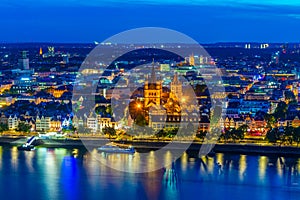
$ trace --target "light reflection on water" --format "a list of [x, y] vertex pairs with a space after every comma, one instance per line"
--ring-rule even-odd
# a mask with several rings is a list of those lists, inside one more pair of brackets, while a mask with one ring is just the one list
[[[199, 158], [197, 152], [184, 153], [182, 157], [171, 165], [155, 172], [145, 173], [126, 173], [117, 171], [104, 165], [96, 159], [97, 151], [87, 152], [82, 149], [62, 149], [39, 148], [32, 152], [17, 151], [16, 147], [2, 146], [0, 150], [0, 195], [11, 194], [11, 199], [21, 199], [24, 194], [33, 192], [36, 194], [30, 199], [122, 199], [181, 199], [194, 198], [196, 194], [200, 196], [206, 196], [210, 199], [223, 199], [227, 195], [239, 198], [242, 194], [245, 199], [293, 199], [300, 196], [300, 178], [299, 174], [300, 166], [300, 158], [291, 158], [285, 157], [225, 154], [217, 153], [214, 157], [204, 156]], [[102, 153], [101, 157], [108, 160], [118, 166], [125, 165], [139, 170], [140, 152], [133, 155], [123, 154], [108, 154]], [[157, 156], [154, 150], [148, 154], [147, 166], [151, 171], [157, 163]], [[163, 156], [166, 163], [172, 160], [172, 152], [168, 151]]]
[[16, 170], [17, 170], [18, 166], [18, 152], [17, 147], [12, 147], [11, 152], [11, 164], [13, 169]]
[[[4, 147], [0, 146], [0, 158], [2, 158], [2, 154], [3, 148]], [[2, 170], [2, 159], [0, 159], [0, 170]]]

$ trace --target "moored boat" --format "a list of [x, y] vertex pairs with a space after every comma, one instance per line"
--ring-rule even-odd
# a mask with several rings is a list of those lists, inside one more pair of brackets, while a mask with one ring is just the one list
[[35, 146], [31, 144], [33, 144], [33, 143], [36, 139], [35, 135], [34, 137], [33, 135], [28, 141], [20, 146], [18, 146], [18, 150], [21, 150], [30, 151], [35, 149]]
[[98, 148], [98, 151], [108, 153], [126, 153], [131, 154], [135, 153], [135, 151], [134, 147], [126, 145], [119, 145], [112, 143], [108, 143], [110, 144], [107, 144], [103, 146]]
[[18, 150], [22, 150], [27, 151], [35, 150], [35, 149], [34, 145], [29, 145], [26, 143], [24, 144], [23, 144], [20, 146], [18, 146]]

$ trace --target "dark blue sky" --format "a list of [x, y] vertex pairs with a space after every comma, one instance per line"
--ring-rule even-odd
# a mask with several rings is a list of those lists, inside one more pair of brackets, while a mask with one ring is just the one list
[[0, 5], [0, 42], [93, 42], [94, 40], [101, 41], [124, 30], [141, 27], [150, 26], [169, 28], [179, 31], [188, 35], [201, 43], [240, 41], [267, 42], [300, 42], [300, 0], [291, 1], [275, 0], [211, 0], [167, 0], [162, 4], [158, 0], [136, 1], [130, 0], [130, 3], [121, 3], [121, 0], [90, 0], [86, 2], [85, 0], [54, 0], [50, 1], [42, 0], [1, 0]]

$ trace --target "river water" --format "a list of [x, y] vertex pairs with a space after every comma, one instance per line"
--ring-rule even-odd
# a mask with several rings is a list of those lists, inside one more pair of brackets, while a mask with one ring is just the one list
[[[128, 173], [118, 171], [104, 165], [93, 157], [93, 153], [88, 152], [84, 149], [46, 148], [38, 148], [32, 152], [19, 151], [13, 146], [0, 146], [0, 199], [75, 199], [152, 199], [249, 199], [268, 199], [273, 200], [300, 199], [300, 158], [294, 157], [261, 156], [257, 155], [224, 154], [218, 153], [214, 156], [204, 156], [199, 158], [195, 152], [184, 153], [182, 157], [169, 166], [154, 172], [144, 173]], [[132, 155], [108, 155], [106, 159], [112, 159], [116, 162], [126, 159], [136, 165], [135, 159], [139, 153]], [[151, 155], [155, 157], [155, 151]]]

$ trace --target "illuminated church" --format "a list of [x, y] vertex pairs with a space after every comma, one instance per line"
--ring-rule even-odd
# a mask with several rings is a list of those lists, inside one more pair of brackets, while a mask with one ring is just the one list
[[179, 80], [177, 74], [175, 74], [170, 86], [170, 93], [166, 96], [170, 96], [169, 97], [166, 103], [163, 103], [162, 100], [163, 92], [162, 81], [158, 80], [157, 80], [155, 72], [154, 63], [152, 66], [151, 76], [146, 78], [148, 79], [145, 81], [144, 90], [144, 107], [147, 111], [149, 108], [160, 109], [160, 106], [163, 106], [167, 111], [169, 113], [171, 112], [173, 115], [175, 111], [177, 113], [175, 114], [180, 114], [180, 107], [179, 103], [180, 99], [184, 99], [182, 89], [182, 84]]
[[[145, 82], [144, 89], [144, 108], [146, 112], [144, 114], [148, 113], [148, 116], [145, 116], [149, 123], [149, 127], [151, 127], [155, 130], [159, 130], [163, 128], [177, 128], [184, 123], [185, 127], [189, 122], [198, 123], [197, 117], [191, 119], [191, 115], [187, 113], [187, 106], [185, 101], [188, 97], [184, 97], [182, 83], [179, 79], [178, 75], [175, 74], [172, 81], [170, 85], [170, 91], [164, 94], [163, 90], [162, 81], [158, 80], [155, 73], [155, 68], [153, 63], [151, 74]], [[163, 100], [163, 96], [169, 98]]]
[[159, 106], [161, 105], [162, 89], [162, 82], [158, 80], [157, 79], [155, 73], [154, 65], [153, 63], [151, 75], [150, 79], [149, 76], [145, 82], [144, 89], [144, 108], [148, 108], [152, 106]]

